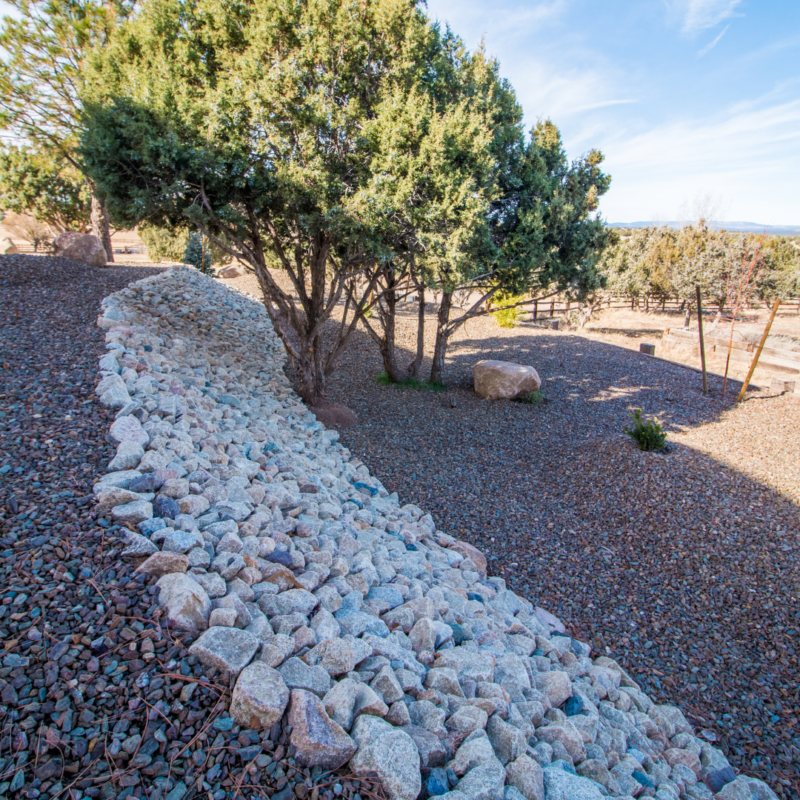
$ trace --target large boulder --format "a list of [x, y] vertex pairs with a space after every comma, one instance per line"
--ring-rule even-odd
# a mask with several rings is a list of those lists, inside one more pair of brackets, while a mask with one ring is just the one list
[[220, 269], [217, 274], [217, 277], [224, 279], [232, 279], [241, 277], [244, 275], [244, 271], [239, 267], [235, 265], [230, 265]]
[[532, 367], [514, 363], [495, 360], [485, 360], [476, 363], [473, 367], [474, 390], [480, 396], [488, 400], [505, 399], [514, 399], [540, 389], [541, 381], [537, 371]]
[[54, 255], [68, 259], [93, 267], [104, 267], [107, 262], [107, 255], [104, 247], [100, 239], [93, 235], [67, 231], [59, 234], [54, 243]]
[[11, 239], [6, 237], [0, 241], [0, 255], [13, 255], [19, 253], [16, 247], [13, 243]]

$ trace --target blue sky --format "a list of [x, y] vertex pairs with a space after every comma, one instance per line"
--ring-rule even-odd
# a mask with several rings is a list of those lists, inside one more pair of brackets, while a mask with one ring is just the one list
[[612, 187], [601, 203], [602, 216], [610, 222], [687, 219], [700, 207], [711, 207], [714, 219], [788, 225], [800, 225], [800, 0], [557, 0], [538, 2], [531, 0], [428, 0], [429, 15], [448, 24], [473, 49], [483, 38], [487, 51], [500, 60], [501, 74], [509, 78], [524, 109], [528, 126], [549, 116], [561, 129], [569, 157], [576, 157], [596, 146], [606, 155], [606, 170], [612, 175]]

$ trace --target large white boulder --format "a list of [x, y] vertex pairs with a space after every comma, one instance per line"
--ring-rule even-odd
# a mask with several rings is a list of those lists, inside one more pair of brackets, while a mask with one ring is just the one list
[[100, 239], [93, 235], [67, 231], [59, 234], [54, 243], [54, 252], [56, 256], [66, 258], [93, 267], [104, 267], [108, 260], [105, 249]]
[[512, 399], [523, 396], [530, 392], [539, 390], [541, 386], [541, 380], [536, 370], [532, 367], [514, 363], [495, 360], [486, 360], [476, 363], [473, 367], [474, 390], [480, 396], [488, 400], [505, 399]]

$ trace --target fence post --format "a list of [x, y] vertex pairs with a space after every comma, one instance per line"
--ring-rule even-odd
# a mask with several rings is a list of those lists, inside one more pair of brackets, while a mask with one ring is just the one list
[[704, 344], [703, 328], [702, 309], [702, 305], [700, 287], [696, 285], [697, 311], [698, 315], [699, 335], [701, 360], [703, 383], [703, 394], [708, 395], [707, 381], [706, 362]]
[[773, 305], [769, 319], [763, 334], [757, 351], [753, 359], [748, 373], [737, 399], [737, 403], [741, 402], [743, 399], [750, 381], [753, 375], [760, 356], [765, 344], [774, 319], [781, 301], [777, 298]]
[[533, 320], [536, 321], [537, 319], [538, 303], [538, 299], [534, 299], [533, 314]]

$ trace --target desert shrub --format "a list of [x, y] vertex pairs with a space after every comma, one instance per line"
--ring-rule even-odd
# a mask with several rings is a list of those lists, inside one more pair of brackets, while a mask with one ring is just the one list
[[394, 381], [384, 372], [375, 376], [376, 383], [386, 386], [395, 386], [404, 389], [410, 389], [422, 391], [432, 391], [436, 392], [443, 391], [445, 387], [444, 383], [433, 383], [428, 380], [409, 377], [401, 381]]
[[[188, 226], [180, 226], [170, 227], [153, 225], [149, 223], [141, 223], [137, 229], [140, 237], [147, 247], [149, 260], [156, 262], [161, 261], [187, 263], [185, 257], [191, 234], [199, 238], [200, 234], [192, 232]], [[232, 260], [231, 256], [206, 238], [206, 252], [211, 264], [219, 266], [229, 264]]]
[[10, 234], [31, 244], [34, 248], [34, 252], [50, 250], [55, 237], [50, 226], [43, 222], [36, 220], [32, 215], [9, 213], [3, 218], [3, 225]]
[[546, 401], [546, 396], [542, 390], [533, 390], [516, 399], [520, 402], [534, 406], [538, 406]]
[[[520, 320], [520, 316], [522, 311], [522, 307], [516, 307], [497, 311], [492, 313], [499, 326], [507, 328], [512, 328], [516, 326]], [[502, 306], [520, 302], [526, 298], [522, 295], [515, 295], [499, 293], [492, 299], [492, 306]]]
[[643, 420], [642, 415], [642, 409], [636, 409], [630, 414], [634, 424], [633, 429], [625, 428], [625, 433], [632, 437], [641, 451], [658, 451], [663, 450], [666, 444], [667, 435], [656, 418], [649, 420]]
[[185, 253], [189, 235], [189, 227], [177, 227], [173, 228], [157, 226], [151, 224], [143, 223], [138, 226], [138, 234], [147, 248], [148, 258], [154, 262], [164, 261], [169, 262], [182, 262]]

